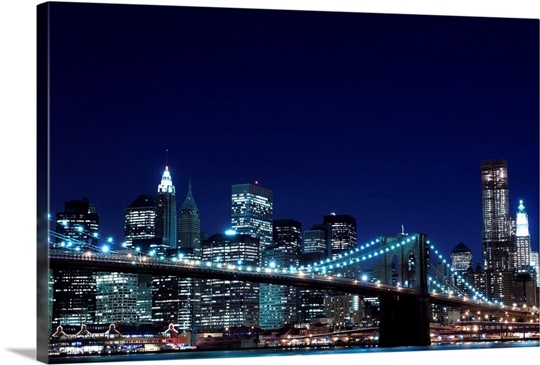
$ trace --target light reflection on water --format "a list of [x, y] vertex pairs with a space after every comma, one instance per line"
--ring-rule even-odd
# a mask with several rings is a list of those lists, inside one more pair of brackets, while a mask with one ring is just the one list
[[224, 350], [202, 351], [186, 351], [163, 353], [129, 354], [121, 355], [99, 356], [64, 357], [60, 358], [51, 358], [50, 363], [58, 364], [65, 363], [103, 362], [118, 361], [143, 361], [166, 360], [181, 360], [239, 358], [281, 356], [310, 355], [326, 355], [353, 354], [386, 352], [399, 352], [452, 350], [482, 349], [532, 347], [539, 347], [539, 341], [527, 341], [503, 342], [497, 341], [495, 342], [465, 342], [457, 344], [445, 344], [426, 346], [413, 346], [389, 348], [367, 347], [320, 347], [274, 348], [270, 348], [246, 350]]

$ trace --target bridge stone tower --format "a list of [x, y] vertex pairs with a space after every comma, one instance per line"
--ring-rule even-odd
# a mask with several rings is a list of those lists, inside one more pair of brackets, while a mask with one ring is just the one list
[[380, 323], [379, 346], [384, 347], [409, 346], [430, 346], [429, 325], [430, 321], [429, 312], [428, 271], [429, 248], [426, 242], [427, 235], [421, 233], [412, 235], [384, 236], [380, 237], [382, 253], [374, 264], [374, 276], [379, 278], [380, 282], [387, 285], [398, 285], [415, 289], [416, 295], [407, 295], [396, 293], [383, 294], [379, 296], [380, 306]]

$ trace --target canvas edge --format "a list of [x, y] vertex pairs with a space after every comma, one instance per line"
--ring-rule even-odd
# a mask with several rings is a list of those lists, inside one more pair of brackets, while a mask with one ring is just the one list
[[36, 11], [37, 20], [36, 39], [36, 62], [37, 87], [36, 98], [36, 125], [37, 129], [36, 133], [37, 183], [36, 199], [37, 217], [37, 251], [36, 304], [37, 313], [36, 322], [37, 334], [36, 353], [36, 360], [48, 363], [48, 338], [50, 333], [48, 316], [49, 310], [48, 285], [49, 271], [48, 251], [49, 203], [49, 70], [49, 17], [50, 3], [37, 4]]

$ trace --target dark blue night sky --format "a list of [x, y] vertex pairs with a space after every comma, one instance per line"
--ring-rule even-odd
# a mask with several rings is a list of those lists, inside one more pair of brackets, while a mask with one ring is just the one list
[[101, 232], [119, 242], [123, 239], [124, 209], [140, 194], [155, 194], [167, 159], [177, 193], [178, 207], [184, 201], [190, 177], [194, 196], [201, 213], [201, 229], [211, 235], [229, 228], [231, 185], [257, 181], [274, 192], [274, 218], [296, 218], [307, 230], [331, 212], [356, 216], [359, 242], [370, 241], [378, 236], [399, 233], [403, 222], [407, 233], [423, 232], [448, 255], [460, 241], [472, 248], [475, 262], [479, 262], [482, 231], [480, 165], [483, 159], [508, 159], [509, 169], [510, 211], [513, 215], [521, 198], [530, 216], [532, 249], [538, 249], [539, 55], [538, 20], [344, 13], [53, 3], [51, 19], [51, 104], [50, 151], [51, 213], [62, 212], [64, 201], [88, 197], [99, 211]]

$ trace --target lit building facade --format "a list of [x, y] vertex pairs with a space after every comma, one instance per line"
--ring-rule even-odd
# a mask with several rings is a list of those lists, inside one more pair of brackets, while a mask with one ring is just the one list
[[124, 235], [124, 247], [133, 247], [133, 241], [151, 240], [155, 238], [156, 234], [156, 197], [152, 195], [139, 195], [125, 210]]
[[273, 228], [272, 230], [273, 212], [273, 191], [261, 187], [257, 184], [238, 184], [232, 186], [231, 207], [231, 228], [239, 234], [248, 235], [260, 239], [260, 252], [261, 256], [265, 248], [272, 244]]
[[181, 306], [180, 290], [179, 283], [180, 279], [175, 276], [152, 276], [152, 321], [165, 325], [178, 323], [178, 319]]
[[306, 230], [304, 233], [303, 250], [301, 251], [305, 254], [318, 253], [323, 254], [325, 258], [329, 258], [331, 255], [332, 231], [332, 226], [324, 224], [315, 224], [310, 230]]
[[332, 254], [339, 254], [340, 252], [356, 248], [357, 244], [357, 228], [356, 219], [349, 215], [341, 215], [332, 214], [323, 216], [323, 223], [332, 227], [331, 234], [331, 248]]
[[459, 243], [452, 251], [450, 256], [451, 258], [451, 268], [460, 273], [465, 273], [472, 264], [473, 257], [472, 252], [464, 243]]
[[332, 294], [326, 290], [320, 290], [309, 288], [305, 288], [299, 287], [297, 290], [297, 317], [299, 323], [310, 323], [312, 319], [318, 317], [325, 316], [325, 297]]
[[486, 286], [486, 294], [488, 298], [508, 305], [512, 304], [513, 280], [513, 274], [515, 267], [515, 257], [516, 253], [515, 240], [512, 236], [513, 222], [509, 214], [508, 166], [506, 160], [491, 160], [482, 162], [481, 167], [482, 195], [482, 214], [483, 218], [482, 235], [482, 251], [484, 266]]
[[[164, 249], [161, 245], [161, 241], [156, 239], [156, 209], [157, 203], [156, 196], [152, 195], [139, 195], [125, 210], [124, 235], [125, 233], [123, 246], [128, 249], [133, 248], [137, 248], [144, 252], [148, 252], [152, 249], [157, 248], [161, 253]], [[137, 274], [137, 284], [135, 310], [136, 316], [136, 322], [143, 323], [148, 323], [152, 321], [152, 274]], [[127, 291], [132, 284], [129, 275], [125, 279]], [[104, 292], [102, 297], [106, 299], [108, 294]], [[107, 278], [105, 275], [103, 282], [107, 282]], [[104, 290], [108, 285], [103, 285]]]
[[457, 286], [461, 290], [465, 290], [465, 284], [461, 277], [467, 277], [467, 271], [472, 265], [473, 255], [471, 250], [463, 243], [460, 243], [456, 246], [455, 246], [450, 255], [451, 261], [451, 269], [453, 269], [452, 280], [453, 284]]
[[133, 323], [138, 322], [137, 305], [138, 277], [136, 273], [102, 272], [95, 272], [96, 290], [96, 324]]
[[[199, 330], [208, 331], [240, 326], [259, 327], [259, 284], [235, 280], [213, 279], [205, 279], [201, 289], [201, 313]], [[211, 261], [216, 263], [249, 266], [257, 266], [259, 262], [259, 239], [248, 235], [232, 234], [215, 234], [202, 242], [202, 261]]]
[[[260, 328], [264, 330], [281, 328], [297, 321], [297, 310], [296, 310], [298, 295], [297, 287], [269, 284], [260, 284], [260, 317], [259, 315]], [[265, 267], [285, 268], [298, 265], [302, 241], [302, 227], [300, 222], [290, 219], [273, 220], [273, 237], [274, 243], [265, 250], [262, 255], [263, 265]]]
[[162, 240], [163, 245], [171, 249], [177, 249], [177, 216], [176, 203], [175, 188], [167, 165], [162, 176], [161, 182], [158, 186], [156, 214], [156, 237]]
[[[467, 281], [471, 284], [472, 288], [476, 288], [479, 293], [483, 295], [487, 295], [487, 291], [486, 274], [482, 267], [478, 264], [474, 270], [471, 266], [467, 271]], [[469, 296], [475, 298], [476, 296], [472, 289], [469, 288], [468, 291]]]
[[[302, 251], [300, 258], [300, 264], [311, 264], [312, 262], [330, 258], [331, 252], [332, 226], [325, 224], [314, 224], [310, 230], [304, 231], [304, 237]], [[325, 311], [324, 306], [325, 297], [330, 294], [328, 291], [309, 288], [298, 288], [298, 298], [297, 305], [298, 321], [301, 323], [309, 323], [314, 318], [324, 316]]]
[[482, 161], [481, 168], [482, 194], [482, 214], [483, 218], [482, 235], [482, 249], [484, 268], [485, 272], [494, 271], [509, 271], [513, 269], [512, 257], [514, 250], [511, 238], [511, 220], [509, 214], [508, 166], [506, 160]]
[[351, 327], [356, 324], [360, 324], [363, 316], [363, 312], [361, 306], [361, 299], [358, 295], [348, 294], [342, 294], [340, 295], [327, 295], [324, 299], [324, 312], [326, 317], [332, 319], [332, 323], [334, 324], [335, 330], [337, 330]]
[[64, 247], [71, 250], [76, 249], [86, 249], [95, 250], [98, 243], [99, 216], [94, 205], [86, 197], [82, 200], [74, 200], [65, 202], [65, 207], [64, 212], [60, 212], [56, 214], [56, 230], [57, 236], [53, 246], [57, 248]]
[[531, 264], [531, 251], [530, 238], [528, 216], [526, 211], [522, 200], [520, 200], [520, 204], [517, 211], [516, 216], [516, 232], [515, 236], [516, 244], [516, 269], [519, 271], [529, 271]]
[[[52, 318], [53, 326], [62, 325], [78, 325], [94, 323], [96, 316], [96, 283], [95, 278], [91, 270], [52, 270], [52, 287], [49, 291], [53, 293], [52, 304]], [[51, 243], [53, 247], [69, 250], [98, 250], [98, 244], [99, 216], [94, 206], [87, 198], [80, 200], [66, 201], [64, 211], [56, 214], [56, 241]]]
[[536, 286], [539, 287], [540, 285], [540, 267], [539, 252], [537, 251], [531, 251], [531, 262], [530, 264], [532, 268], [535, 273]]

